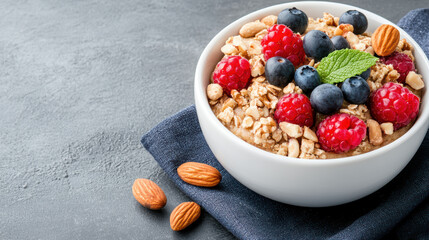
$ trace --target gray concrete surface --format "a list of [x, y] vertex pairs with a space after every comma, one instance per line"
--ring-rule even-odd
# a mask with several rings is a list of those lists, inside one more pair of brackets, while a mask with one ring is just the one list
[[[175, 206], [189, 199], [175, 187], [139, 142], [141, 135], [168, 116], [193, 103], [193, 75], [198, 58], [204, 47], [215, 34], [232, 21], [252, 11], [285, 1], [226, 1], [209, 1], [125, 0], [121, 1], [75, 0], [2, 0], [0, 4], [0, 233], [0, 239], [234, 239], [232, 235], [206, 212], [191, 228], [179, 233], [171, 231], [169, 227], [169, 214]], [[131, 187], [134, 179], [141, 177], [155, 179], [164, 190], [169, 199], [166, 208], [158, 212], [149, 211], [139, 206], [132, 196]], [[370, 10], [396, 22], [411, 9], [429, 6], [427, 1], [354, 0], [345, 2]]]

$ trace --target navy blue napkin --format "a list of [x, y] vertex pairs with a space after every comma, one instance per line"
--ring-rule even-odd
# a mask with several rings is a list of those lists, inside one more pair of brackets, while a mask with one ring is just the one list
[[[164, 121], [143, 136], [142, 143], [177, 186], [192, 199], [199, 204], [233, 234], [240, 239], [429, 239], [429, 134], [427, 134], [423, 143], [414, 157], [404, 170], [393, 180], [380, 190], [364, 198], [351, 203], [329, 208], [311, 208], [297, 207], [277, 202], [258, 195], [235, 180], [217, 161], [205, 141], [198, 123], [195, 107], [191, 106]], [[214, 188], [201, 188], [184, 183], [177, 175], [176, 168], [183, 163], [190, 161], [203, 162], [219, 169], [223, 177], [220, 184]], [[429, 9], [417, 9], [409, 13], [399, 21], [399, 25], [404, 29], [424, 48], [425, 52], [429, 55]]]

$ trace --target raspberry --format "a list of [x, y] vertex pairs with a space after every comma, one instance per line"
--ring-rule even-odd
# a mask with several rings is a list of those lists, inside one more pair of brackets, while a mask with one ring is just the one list
[[405, 81], [406, 77], [410, 71], [415, 71], [415, 67], [410, 57], [404, 53], [394, 52], [394, 53], [388, 56], [380, 58], [380, 59], [385, 65], [391, 64], [396, 71], [401, 74], [400, 75], [398, 81], [399, 82], [403, 83]]
[[390, 82], [385, 84], [374, 92], [372, 94], [370, 97], [370, 110], [372, 117], [380, 123], [388, 122], [392, 122], [394, 126], [395, 130], [407, 125], [414, 119], [415, 119], [419, 111], [419, 103], [420, 99], [409, 90], [395, 83]]
[[294, 65], [296, 67], [305, 62], [305, 54], [303, 46], [303, 42], [299, 34], [294, 34], [291, 29], [286, 26], [281, 24], [276, 24], [278, 25], [274, 25], [268, 29], [268, 33], [264, 37], [261, 42], [263, 49], [265, 60], [275, 56], [278, 56], [289, 59]]
[[329, 152], [333, 152], [337, 153], [346, 152], [350, 150], [355, 149], [362, 141], [366, 135], [366, 125], [363, 121], [356, 117], [348, 114], [343, 113], [341, 114], [336, 114], [328, 117], [322, 121], [319, 125], [316, 133], [318, 137], [322, 149]]
[[311, 127], [313, 124], [313, 112], [310, 101], [304, 94], [299, 94], [293, 93], [291, 94], [286, 94], [278, 101], [274, 115], [274, 117], [278, 123], [283, 122], [287, 122], [300, 125], [301, 126], [306, 126]]
[[240, 90], [246, 87], [249, 80], [251, 74], [250, 65], [247, 59], [239, 56], [230, 56], [223, 59], [218, 63], [214, 72], [213, 73], [213, 81], [221, 86], [226, 93], [230, 95], [230, 93], [233, 89]]

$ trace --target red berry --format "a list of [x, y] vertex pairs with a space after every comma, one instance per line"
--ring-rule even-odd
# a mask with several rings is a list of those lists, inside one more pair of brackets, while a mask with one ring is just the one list
[[301, 126], [306, 126], [311, 127], [313, 124], [313, 112], [310, 101], [304, 94], [299, 94], [293, 93], [291, 94], [286, 94], [278, 101], [274, 115], [274, 117], [278, 123], [283, 122], [287, 122], [300, 125]]
[[403, 83], [405, 81], [406, 77], [410, 71], [415, 71], [415, 67], [410, 57], [404, 53], [394, 52], [394, 53], [388, 56], [380, 58], [380, 59], [385, 65], [391, 64], [396, 71], [401, 74], [400, 75], [398, 81], [399, 82]]
[[279, 25], [274, 25], [268, 29], [268, 33], [264, 37], [261, 42], [265, 59], [266, 60], [274, 56], [278, 56], [289, 59], [294, 65], [296, 67], [305, 62], [305, 54], [303, 46], [303, 42], [299, 34], [294, 34], [291, 29], [284, 25], [278, 24]]
[[407, 125], [414, 119], [415, 119], [419, 111], [419, 107], [420, 99], [409, 90], [405, 87], [399, 86], [401, 85], [394, 83], [390, 82], [385, 84], [374, 92], [372, 94], [370, 97], [370, 110], [372, 117], [380, 123], [388, 122], [392, 122], [394, 126], [395, 130]]
[[319, 125], [316, 133], [318, 137], [321, 146], [323, 150], [330, 152], [340, 153], [355, 149], [362, 141], [365, 138], [367, 129], [366, 124], [360, 119], [354, 116], [347, 114], [343, 113], [341, 114], [336, 114], [328, 117], [322, 121]]
[[238, 90], [238, 91], [246, 87], [250, 78], [251, 73], [249, 61], [241, 56], [228, 56], [220, 61], [217, 65], [215, 70], [213, 73], [213, 81], [221, 86], [222, 86], [223, 90], [228, 94], [234, 89]]

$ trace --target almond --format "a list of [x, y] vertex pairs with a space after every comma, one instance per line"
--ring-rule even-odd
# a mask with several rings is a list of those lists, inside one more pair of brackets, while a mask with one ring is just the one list
[[394, 52], [399, 42], [400, 38], [400, 34], [398, 30], [394, 27], [392, 25], [384, 24], [379, 27], [376, 30], [373, 34], [371, 39], [372, 43], [372, 46], [377, 55], [382, 56], [387, 56]]
[[177, 231], [183, 230], [194, 222], [199, 218], [201, 213], [201, 209], [200, 207], [197, 203], [193, 202], [184, 202], [177, 206], [173, 211], [170, 216], [170, 225], [172, 230]]
[[382, 144], [383, 142], [382, 131], [380, 126], [378, 122], [374, 120], [370, 119], [367, 120], [367, 124], [369, 131], [369, 139], [371, 144], [375, 146], [378, 146]]
[[215, 168], [206, 164], [194, 162], [187, 162], [178, 167], [177, 172], [180, 178], [184, 181], [188, 183], [196, 186], [207, 187], [213, 187], [217, 185], [221, 180], [221, 175], [219, 171]]
[[166, 204], [167, 200], [166, 196], [161, 188], [157, 184], [152, 181], [148, 179], [144, 179], [136, 179], [132, 187], [132, 191], [134, 196], [139, 203], [145, 207], [153, 210], [157, 210], [163, 208]]

